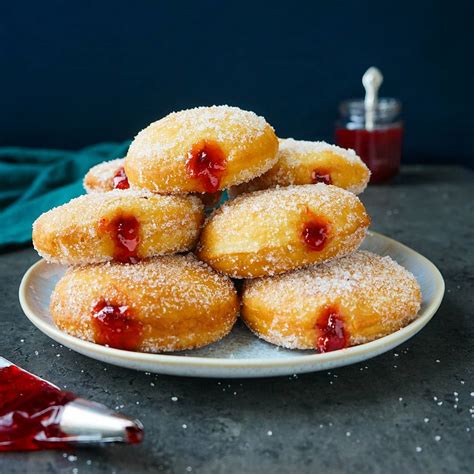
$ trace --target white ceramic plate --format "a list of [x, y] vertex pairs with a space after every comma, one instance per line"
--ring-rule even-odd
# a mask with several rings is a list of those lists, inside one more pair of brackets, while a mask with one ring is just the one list
[[172, 354], [153, 354], [133, 352], [110, 348], [76, 338], [60, 331], [53, 322], [48, 308], [50, 296], [56, 283], [64, 273], [65, 267], [60, 265], [48, 264], [43, 260], [36, 263], [25, 273], [20, 286], [19, 295], [22, 308], [29, 320], [44, 333], [59, 343], [86, 356], [108, 363], [133, 369], [157, 373], [185, 376], [230, 378], [241, 377], [260, 377], [286, 375], [330, 369], [363, 361], [388, 351], [409, 339], [425, 326], [436, 312], [442, 300], [444, 292], [444, 281], [438, 269], [427, 259], [413, 250], [394, 240], [380, 234], [369, 232], [361, 248], [369, 250], [381, 255], [389, 255], [415, 275], [422, 289], [423, 300], [419, 317], [406, 327], [378, 340], [361, 345], [319, 355], [313, 351], [287, 350], [267, 343], [257, 338], [239, 322], [230, 335], [217, 343], [201, 349]]

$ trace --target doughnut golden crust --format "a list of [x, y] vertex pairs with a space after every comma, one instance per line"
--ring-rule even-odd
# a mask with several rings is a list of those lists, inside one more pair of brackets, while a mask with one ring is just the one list
[[326, 263], [274, 277], [261, 278], [245, 282], [242, 303], [241, 316], [249, 328], [258, 336], [271, 343], [292, 349], [314, 349], [324, 352], [368, 342], [396, 331], [415, 319], [421, 305], [421, 291], [415, 277], [389, 257], [382, 257], [366, 251], [359, 251], [351, 255]]
[[210, 264], [215, 269], [235, 278], [250, 278], [273, 275], [348, 254], [358, 248], [365, 235], [370, 220], [360, 200], [353, 194], [338, 187], [321, 184], [292, 186], [246, 194], [226, 203], [211, 216], [204, 227], [198, 247], [198, 257]]
[[83, 183], [85, 189], [88, 193], [97, 192], [103, 192], [110, 191], [114, 189], [128, 189], [129, 185], [125, 175], [122, 171], [124, 166], [124, 158], [108, 161], [99, 164], [91, 168], [85, 176]]
[[315, 142], [290, 139], [280, 139], [279, 144], [278, 161], [269, 171], [251, 181], [232, 188], [230, 193], [232, 197], [245, 192], [250, 192], [280, 186], [312, 184], [320, 182], [337, 186], [357, 194], [361, 194], [366, 187], [370, 178], [370, 171], [363, 161], [357, 156], [353, 150], [342, 148], [322, 142]]
[[150, 259], [134, 264], [107, 263], [71, 268], [58, 283], [51, 297], [50, 308], [55, 323], [62, 331], [85, 340], [122, 349], [147, 352], [173, 351], [197, 348], [219, 340], [230, 332], [236, 320], [239, 304], [232, 282], [226, 277], [218, 274], [191, 255], [175, 255]]
[[125, 170], [131, 184], [154, 192], [169, 193], [194, 192], [207, 192], [212, 193], [249, 180], [264, 173], [274, 165], [277, 159], [278, 141], [272, 128], [262, 117], [235, 107], [222, 106], [196, 108], [173, 113], [151, 124], [137, 135], [129, 148], [125, 162]]
[[[116, 189], [130, 189], [130, 184], [124, 170], [124, 158], [120, 159], [104, 162], [92, 167], [86, 175], [83, 182], [84, 188], [88, 193], [101, 192], [107, 192]], [[194, 193], [204, 204], [206, 211], [214, 210], [221, 198], [223, 193], [221, 190], [215, 193]], [[131, 188], [138, 190], [139, 188], [132, 186]]]
[[133, 262], [139, 259], [190, 250], [195, 246], [203, 220], [203, 206], [198, 198], [191, 196], [169, 196], [155, 195], [145, 191], [115, 190], [105, 193], [88, 194], [72, 200], [68, 203], [42, 214], [33, 225], [33, 244], [38, 253], [49, 261], [67, 264], [79, 265], [114, 260], [125, 262]]

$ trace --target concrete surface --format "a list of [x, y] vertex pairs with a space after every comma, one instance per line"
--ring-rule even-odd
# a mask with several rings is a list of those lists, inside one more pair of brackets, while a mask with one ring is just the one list
[[445, 278], [447, 291], [439, 312], [422, 332], [402, 347], [365, 363], [323, 373], [268, 379], [222, 381], [149, 375], [99, 363], [57, 345], [29, 323], [19, 307], [17, 291], [21, 276], [38, 257], [31, 248], [0, 255], [0, 354], [23, 367], [67, 389], [140, 418], [146, 427], [146, 438], [142, 445], [87, 449], [68, 452], [9, 453], [0, 455], [0, 473], [188, 473], [304, 473], [308, 472], [407, 473], [452, 473], [473, 471], [474, 393], [473, 363], [474, 309], [473, 235], [474, 173], [459, 167], [417, 167], [405, 168], [403, 174], [390, 186], [372, 186], [362, 196], [373, 220], [372, 228], [401, 241], [425, 255], [439, 267]]

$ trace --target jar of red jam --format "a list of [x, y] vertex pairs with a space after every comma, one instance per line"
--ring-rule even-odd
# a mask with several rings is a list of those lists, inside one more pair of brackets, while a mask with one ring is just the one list
[[336, 143], [341, 147], [354, 149], [372, 172], [371, 183], [380, 183], [388, 181], [396, 175], [399, 171], [401, 157], [403, 130], [403, 125], [401, 119], [401, 103], [395, 98], [380, 98], [372, 112], [370, 127], [367, 123], [367, 115], [364, 100], [348, 100], [341, 103], [339, 108], [340, 118], [336, 127]]
[[383, 80], [383, 76], [380, 70], [375, 67], [371, 67], [363, 74], [362, 83], [365, 89], [365, 99], [343, 101], [339, 106], [340, 118], [336, 128], [336, 143], [341, 147], [354, 149], [371, 170], [371, 183], [379, 183], [388, 181], [398, 173], [400, 165], [402, 144], [403, 128], [401, 120], [401, 103], [395, 98], [378, 98], [378, 92]]

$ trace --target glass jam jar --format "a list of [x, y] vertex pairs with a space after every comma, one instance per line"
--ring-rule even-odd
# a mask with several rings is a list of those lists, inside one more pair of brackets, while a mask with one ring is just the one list
[[380, 98], [371, 113], [370, 126], [367, 126], [367, 111], [363, 99], [346, 100], [339, 105], [340, 118], [336, 125], [335, 138], [337, 144], [344, 148], [352, 148], [368, 166], [372, 173], [370, 181], [374, 183], [380, 183], [388, 181], [399, 172], [401, 156], [403, 131], [403, 124], [401, 120], [401, 103], [396, 98]]

